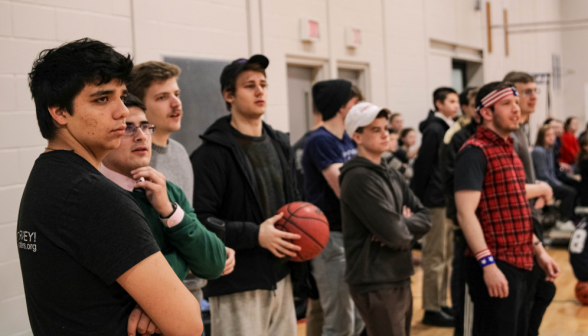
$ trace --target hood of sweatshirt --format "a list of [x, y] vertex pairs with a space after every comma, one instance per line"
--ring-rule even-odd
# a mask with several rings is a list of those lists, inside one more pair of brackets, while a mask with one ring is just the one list
[[431, 110], [430, 109], [427, 115], [427, 118], [420, 123], [419, 126], [419, 131], [422, 133], [424, 131], [431, 121], [435, 119], [435, 111]]
[[379, 165], [374, 164], [373, 162], [365, 158], [358, 156], [356, 156], [350, 160], [344, 165], [340, 168], [341, 175], [340, 173], [339, 181], [342, 181], [348, 173], [358, 168], [363, 168], [368, 169], [380, 175], [385, 179], [388, 179], [387, 170], [382, 163]]
[[[231, 115], [229, 114], [218, 119], [210, 126], [208, 128], [200, 137], [204, 141], [209, 141], [230, 148], [236, 144], [236, 143], [231, 135]], [[275, 139], [283, 146], [289, 146], [289, 135], [284, 133], [275, 131], [271, 126], [262, 121], [263, 132], [265, 132], [271, 139]]]

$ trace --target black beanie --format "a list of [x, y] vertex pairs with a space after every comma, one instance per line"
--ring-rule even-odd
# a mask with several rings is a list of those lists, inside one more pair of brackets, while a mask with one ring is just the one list
[[313, 101], [316, 108], [321, 114], [324, 122], [333, 118], [337, 113], [349, 100], [352, 86], [352, 83], [346, 80], [337, 79], [333, 80], [320, 81], [313, 85], [312, 90]]

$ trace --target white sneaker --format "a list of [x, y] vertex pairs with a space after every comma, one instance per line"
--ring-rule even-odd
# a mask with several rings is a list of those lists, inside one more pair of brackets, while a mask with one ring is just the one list
[[574, 232], [576, 228], [572, 221], [571, 220], [569, 221], [564, 222], [557, 220], [556, 223], [556, 227], [559, 231], [566, 232]]

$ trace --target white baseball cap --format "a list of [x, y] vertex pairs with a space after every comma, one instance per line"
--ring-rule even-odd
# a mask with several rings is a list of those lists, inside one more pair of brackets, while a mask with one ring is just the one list
[[371, 103], [367, 102], [362, 102], [353, 106], [348, 113], [345, 119], [345, 127], [347, 134], [351, 137], [358, 128], [366, 126], [372, 123], [376, 118], [379, 113], [383, 110], [387, 111], [388, 115], [391, 113], [386, 109], [381, 108]]

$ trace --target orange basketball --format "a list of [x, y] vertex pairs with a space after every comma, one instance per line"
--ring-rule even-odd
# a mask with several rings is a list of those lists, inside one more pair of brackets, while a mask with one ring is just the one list
[[576, 297], [580, 302], [583, 305], [588, 305], [588, 281], [579, 281], [575, 287], [575, 291]]
[[301, 247], [301, 251], [297, 252], [297, 256], [289, 260], [299, 262], [307, 261], [312, 259], [322, 252], [328, 241], [329, 235], [329, 226], [326, 218], [320, 209], [310, 203], [302, 202], [294, 202], [285, 205], [277, 211], [283, 213], [283, 217], [274, 226], [283, 231], [298, 234], [301, 238], [297, 240], [291, 240], [292, 243]]

